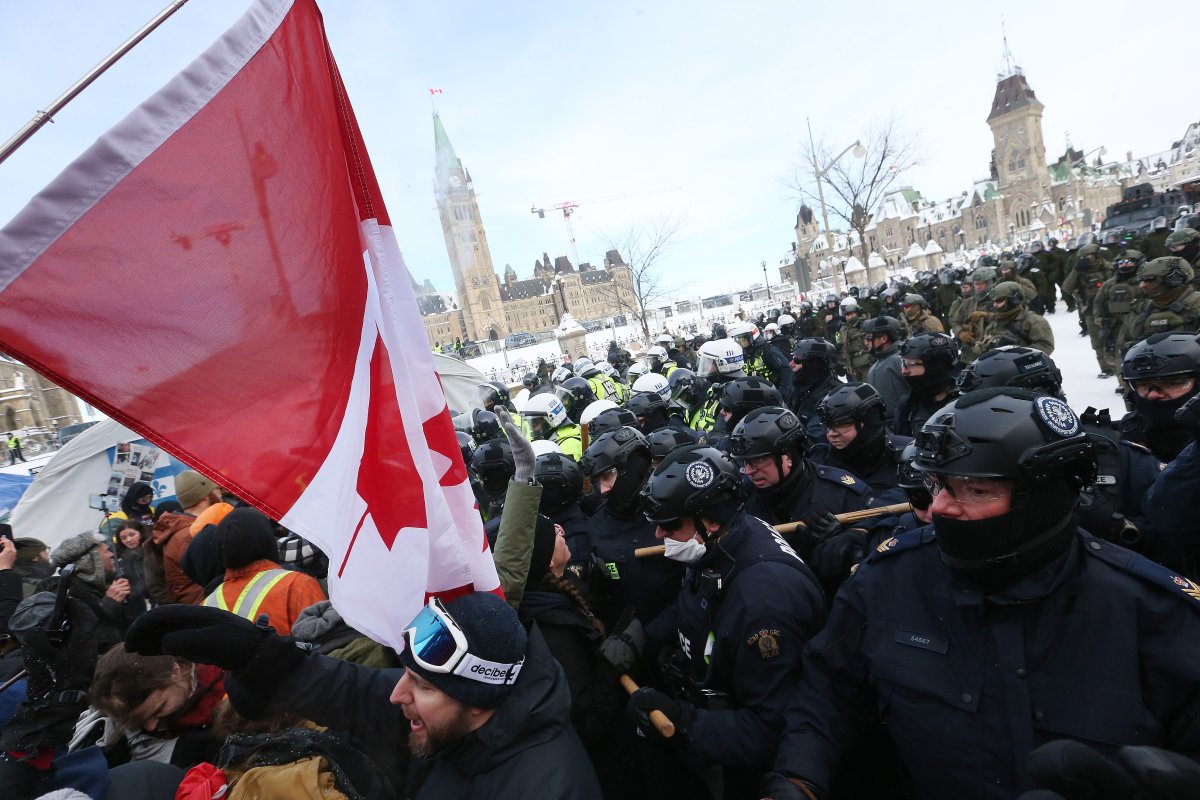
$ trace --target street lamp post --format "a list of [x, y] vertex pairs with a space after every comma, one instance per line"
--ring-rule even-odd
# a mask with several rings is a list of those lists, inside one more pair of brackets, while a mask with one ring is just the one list
[[[827, 208], [823, 191], [823, 182], [829, 170], [848, 152], [853, 150], [856, 158], [863, 158], [867, 152], [858, 139], [844, 149], [823, 168], [818, 164], [811, 128], [811, 122], [806, 117], [806, 122], [810, 139], [810, 151], [813, 173], [816, 180], [828, 255], [832, 259], [833, 249], [833, 239], [829, 225]], [[836, 271], [834, 271], [834, 293], [839, 292], [841, 288]]]
[[764, 275], [764, 284], [766, 288], [768, 301], [772, 300], [769, 282], [767, 263], [764, 259], [761, 264]]

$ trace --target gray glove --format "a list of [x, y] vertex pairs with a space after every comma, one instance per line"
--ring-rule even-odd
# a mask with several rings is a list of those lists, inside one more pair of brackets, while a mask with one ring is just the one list
[[529, 483], [533, 481], [535, 456], [532, 446], [514, 422], [506, 409], [496, 406], [494, 410], [508, 438], [514, 460], [515, 468], [514, 480], [521, 483]]
[[622, 673], [627, 673], [633, 670], [646, 644], [645, 630], [639, 620], [633, 619], [622, 632], [608, 637], [602, 642], [600, 647], [601, 655], [617, 670]]

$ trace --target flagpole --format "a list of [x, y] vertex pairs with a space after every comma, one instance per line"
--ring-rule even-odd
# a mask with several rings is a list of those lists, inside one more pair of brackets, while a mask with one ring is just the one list
[[30, 138], [56, 114], [96, 79], [140, 42], [168, 18], [186, 4], [189, 0], [173, 0], [166, 7], [70, 87], [44, 110], [39, 112], [15, 134], [0, 147], [0, 164], [4, 161]]

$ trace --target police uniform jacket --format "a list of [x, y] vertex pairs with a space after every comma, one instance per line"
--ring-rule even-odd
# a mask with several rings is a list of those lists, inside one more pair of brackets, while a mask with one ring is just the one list
[[801, 680], [790, 706], [776, 769], [826, 787], [835, 762], [864, 726], [880, 719], [891, 736], [920, 796], [926, 800], [1012, 798], [1033, 787], [1025, 762], [1030, 750], [1053, 739], [1075, 739], [1109, 753], [1123, 745], [1150, 745], [1193, 754], [1200, 748], [1200, 731], [1195, 720], [1200, 679], [1200, 587], [1123, 548], [1079, 532], [1065, 555], [999, 596], [954, 588], [950, 571], [942, 562], [931, 527], [886, 540], [843, 585], [834, 601], [827, 626], [807, 646]]
[[[761, 491], [750, 484], [745, 511], [773, 525], [794, 521], [810, 511], [823, 510], [836, 514], [867, 508], [876, 503], [869, 486], [851, 473], [833, 467], [818, 465], [806, 458], [802, 460], [803, 469], [794, 467], [779, 485]], [[800, 538], [795, 536], [788, 540], [805, 557], [810, 556], [809, 548], [800, 546]]]
[[593, 608], [609, 630], [629, 605], [633, 607], [635, 617], [646, 625], [672, 604], [679, 589], [684, 569], [682, 564], [665, 558], [636, 558], [634, 549], [661, 544], [655, 537], [655, 526], [638, 513], [634, 519], [613, 515], [605, 502], [588, 521], [594, 543], [596, 559], [592, 570], [599, 573], [592, 584], [598, 587]]
[[701, 702], [689, 731], [686, 758], [704, 763], [749, 768], [755, 781], [770, 768], [805, 643], [821, 629], [826, 617], [826, 603], [817, 579], [791, 547], [762, 521], [743, 513], [701, 562], [687, 570], [681, 591], [673, 607], [646, 630], [650, 642], [679, 645], [678, 661], [694, 690], [718, 693], [720, 699], [707, 708]]
[[906, 502], [907, 496], [903, 489], [899, 488], [898, 464], [904, 448], [914, 440], [910, 437], [893, 435], [889, 433], [884, 435], [884, 442], [878, 458], [872, 464], [854, 469], [849, 468], [845, 465], [839, 465], [837, 457], [838, 451], [827, 443], [811, 447], [808, 458], [815, 463], [838, 468], [849, 472], [868, 485], [877, 503], [881, 505], [888, 505]]
[[814, 385], [806, 386], [797, 383], [793, 383], [793, 395], [788, 405], [800, 420], [811, 443], [825, 442], [825, 426], [817, 411], [822, 399], [845, 383], [834, 375], [828, 375], [824, 380]]
[[[884, 415], [885, 423], [889, 428], [894, 427], [894, 418], [895, 414], [909, 393], [909, 387], [901, 372], [902, 363], [897, 344], [893, 343], [886, 348], [883, 357], [879, 359], [868, 369], [865, 382], [871, 385], [880, 395], [884, 402]], [[881, 354], [877, 352], [876, 357]]]
[[1200, 579], [1200, 519], [1197, 519], [1194, 500], [1200, 496], [1200, 447], [1195, 441], [1185, 447], [1173, 461], [1166, 465], [1146, 494], [1143, 504], [1143, 511], [1152, 528], [1162, 533], [1182, 555], [1186, 564], [1185, 570], [1189, 577]]

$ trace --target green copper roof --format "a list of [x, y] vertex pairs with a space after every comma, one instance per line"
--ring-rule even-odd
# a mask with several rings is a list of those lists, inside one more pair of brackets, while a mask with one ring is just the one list
[[461, 164], [446, 133], [439, 115], [435, 112], [433, 116], [435, 140], [435, 148], [436, 166], [439, 173], [443, 172], [448, 169], [461, 168]]

